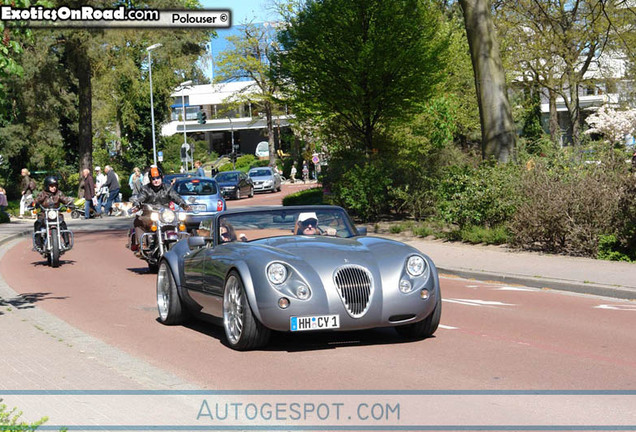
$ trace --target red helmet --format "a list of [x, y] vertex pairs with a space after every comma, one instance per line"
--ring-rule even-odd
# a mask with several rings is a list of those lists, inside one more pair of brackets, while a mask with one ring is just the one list
[[149, 178], [151, 179], [156, 178], [163, 178], [163, 176], [160, 169], [157, 167], [152, 167], [150, 170], [149, 174]]

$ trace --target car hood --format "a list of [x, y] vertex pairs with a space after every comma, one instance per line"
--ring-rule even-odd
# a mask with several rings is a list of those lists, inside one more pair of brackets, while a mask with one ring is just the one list
[[349, 264], [362, 266], [371, 270], [398, 266], [403, 267], [406, 257], [418, 251], [402, 243], [386, 239], [374, 237], [364, 237], [342, 238], [323, 236], [291, 236], [266, 239], [251, 242], [261, 245], [279, 258], [291, 261], [302, 260], [318, 271], [325, 270], [332, 270], [342, 265]]

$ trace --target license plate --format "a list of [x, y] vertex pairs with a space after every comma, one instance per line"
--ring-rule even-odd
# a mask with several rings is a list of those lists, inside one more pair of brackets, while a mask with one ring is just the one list
[[205, 211], [206, 209], [206, 205], [204, 204], [196, 204], [191, 206], [193, 211]]
[[333, 329], [340, 328], [339, 315], [324, 315], [320, 316], [290, 317], [290, 327], [291, 331], [303, 331], [314, 330]]

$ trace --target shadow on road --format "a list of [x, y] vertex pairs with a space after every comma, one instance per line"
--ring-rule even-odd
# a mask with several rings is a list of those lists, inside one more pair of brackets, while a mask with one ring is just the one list
[[[34, 308], [35, 303], [47, 300], [64, 300], [69, 297], [63, 296], [49, 296], [52, 294], [49, 292], [40, 292], [38, 293], [27, 293], [21, 294], [16, 297], [10, 299], [6, 299], [0, 298], [0, 306], [9, 307], [13, 307], [17, 309], [27, 309]], [[4, 313], [0, 311], [0, 316]]]
[[[31, 265], [35, 267], [41, 266], [48, 267], [50, 266], [47, 260], [42, 260], [44, 261], [35, 261], [31, 262]], [[73, 265], [77, 262], [74, 260], [60, 260], [59, 262], [59, 266], [68, 265]]]
[[[398, 335], [393, 328], [377, 328], [377, 329], [343, 332], [316, 332], [299, 334], [295, 333], [273, 332], [269, 343], [260, 351], [275, 351], [298, 352], [324, 350], [352, 346], [391, 345], [418, 342], [426, 343], [421, 340], [406, 339]], [[231, 349], [227, 343], [222, 323], [215, 324], [210, 322], [195, 319], [191, 319], [183, 326], [218, 340], [225, 346]]]

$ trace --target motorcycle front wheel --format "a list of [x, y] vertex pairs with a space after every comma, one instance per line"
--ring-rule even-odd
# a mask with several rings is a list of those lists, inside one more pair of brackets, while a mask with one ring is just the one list
[[59, 237], [56, 229], [51, 229], [50, 236], [51, 244], [50, 259], [50, 263], [51, 267], [55, 268], [59, 267], [60, 260], [60, 252]]

